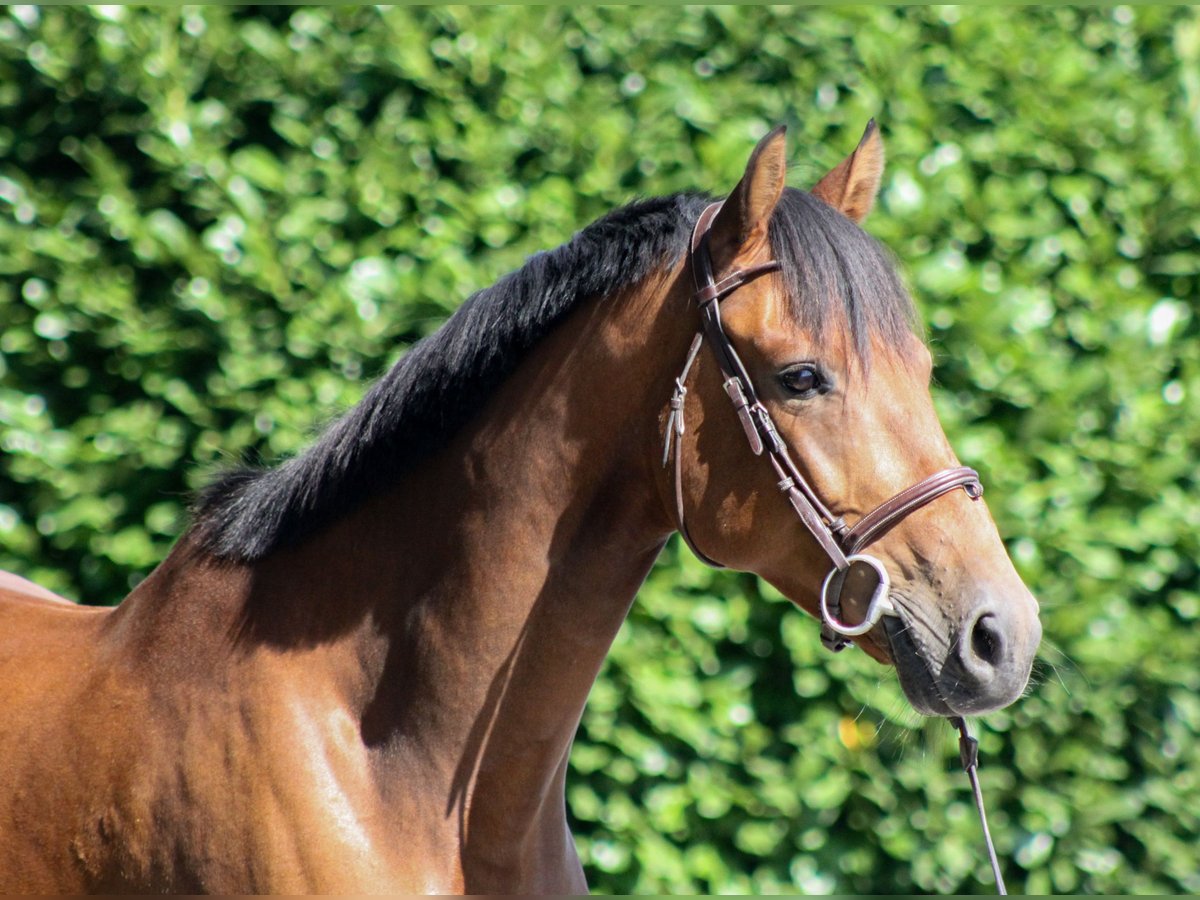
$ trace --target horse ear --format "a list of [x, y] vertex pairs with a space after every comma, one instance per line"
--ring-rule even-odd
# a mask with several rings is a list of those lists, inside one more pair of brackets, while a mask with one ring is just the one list
[[760, 242], [765, 245], [770, 218], [783, 192], [786, 175], [786, 126], [779, 125], [763, 137], [752, 152], [741, 180], [726, 199], [713, 224], [710, 234], [710, 244], [718, 265], [724, 264], [744, 250], [748, 250]]
[[823, 177], [812, 190], [812, 194], [859, 224], [863, 221], [872, 207], [881, 183], [884, 161], [883, 143], [875, 120], [870, 119], [858, 146], [851, 154]]

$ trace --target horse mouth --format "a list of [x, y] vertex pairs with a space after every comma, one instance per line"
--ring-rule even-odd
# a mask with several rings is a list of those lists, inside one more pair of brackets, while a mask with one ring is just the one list
[[897, 672], [902, 689], [913, 708], [922, 715], [945, 717], [959, 714], [943, 697], [938, 685], [938, 679], [931, 667], [928, 650], [920, 646], [919, 639], [914, 626], [900, 616], [884, 616], [881, 622], [893, 664]]

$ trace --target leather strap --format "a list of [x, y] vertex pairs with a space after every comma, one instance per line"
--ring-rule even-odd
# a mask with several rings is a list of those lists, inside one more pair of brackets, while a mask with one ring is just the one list
[[817, 541], [837, 571], [845, 571], [849, 566], [847, 555], [840, 544], [839, 534], [845, 530], [845, 522], [839, 517], [834, 517], [820, 502], [793, 462], [785, 447], [781, 452], [773, 452], [769, 458], [779, 478], [778, 485], [803, 523]]
[[978, 776], [978, 742], [969, 732], [964, 718], [960, 716], [951, 716], [948, 721], [959, 731], [960, 761], [967, 776], [972, 792], [984, 839], [998, 894], [1004, 896], [1008, 894], [997, 855], [988, 824], [982, 791]]
[[682, 372], [675, 380], [676, 387], [670, 402], [671, 411], [668, 418], [662, 464], [666, 466], [673, 452], [674, 458], [674, 492], [678, 525], [681, 536], [695, 556], [714, 569], [725, 567], [702, 552], [689, 533], [686, 522], [683, 490], [681, 441], [686, 429], [685, 422], [685, 405], [687, 393], [686, 381], [703, 341], [703, 334], [697, 333], [693, 340]]
[[906, 489], [878, 506], [862, 517], [842, 538], [848, 553], [853, 554], [879, 539], [908, 515], [948, 492], [962, 486], [971, 499], [978, 499], [984, 493], [977, 471], [967, 467], [956, 467], [941, 471]]

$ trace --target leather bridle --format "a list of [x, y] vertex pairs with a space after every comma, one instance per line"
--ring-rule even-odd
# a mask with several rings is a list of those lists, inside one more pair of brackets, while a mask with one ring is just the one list
[[[867, 633], [884, 615], [899, 616], [889, 597], [890, 581], [886, 568], [874, 557], [860, 552], [913, 512], [960, 486], [973, 501], [982, 497], [983, 489], [977, 471], [967, 467], [952, 467], [936, 473], [891, 497], [862, 517], [852, 527], [825, 506], [794, 463], [767, 410], [757, 395], [751, 378], [721, 324], [720, 301], [750, 281], [779, 269], [777, 260], [735, 270], [716, 282], [709, 246], [709, 231], [722, 203], [712, 203], [702, 213], [693, 229], [688, 255], [701, 322], [672, 395], [664, 445], [663, 466], [674, 456], [674, 489], [678, 527], [683, 538], [697, 558], [718, 569], [724, 567], [699, 549], [686, 525], [680, 442], [685, 432], [684, 413], [688, 375], [706, 339], [720, 370], [725, 392], [729, 396], [753, 455], [766, 455], [779, 480], [778, 487], [832, 564], [822, 584], [819, 604], [822, 643], [836, 653], [850, 644], [849, 638]], [[958, 730], [961, 762], [971, 784], [998, 893], [1007, 894], [989, 829], [977, 774], [978, 746], [960, 715], [949, 719]], [[875, 580], [864, 620], [854, 625], [841, 620], [840, 599], [844, 583], [856, 566], [864, 567]]]
[[[796, 514], [832, 564], [822, 586], [819, 605], [824, 645], [837, 652], [850, 644], [847, 638], [864, 634], [876, 625], [882, 616], [898, 614], [889, 598], [890, 581], [886, 568], [874, 557], [861, 552], [913, 512], [960, 486], [973, 501], [984, 492], [976, 470], [958, 466], [937, 472], [880, 504], [851, 527], [828, 509], [798, 469], [721, 322], [720, 302], [746, 283], [781, 268], [776, 260], [733, 271], [718, 282], [714, 276], [708, 233], [722, 204], [714, 202], [703, 211], [694, 227], [688, 254], [702, 326], [692, 343], [670, 403], [663, 458], [664, 467], [674, 452], [674, 488], [678, 526], [682, 537], [697, 557], [713, 567], [723, 567], [698, 548], [687, 527], [682, 478], [682, 453], [679, 444], [685, 431], [684, 414], [688, 375], [702, 345], [707, 341], [720, 369], [724, 389], [732, 403], [753, 455], [766, 455], [777, 476], [779, 489], [787, 498]], [[856, 567], [874, 583], [864, 620], [852, 625], [840, 619], [840, 598], [846, 578]]]

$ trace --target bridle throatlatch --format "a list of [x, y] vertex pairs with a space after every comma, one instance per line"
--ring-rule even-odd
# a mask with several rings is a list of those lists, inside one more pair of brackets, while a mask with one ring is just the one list
[[[678, 527], [682, 537], [694, 554], [711, 567], [724, 567], [699, 549], [688, 530], [684, 503], [681, 441], [685, 432], [684, 413], [688, 376], [703, 344], [707, 341], [720, 369], [724, 391], [729, 397], [753, 455], [767, 457], [778, 479], [778, 487], [832, 564], [822, 584], [819, 602], [822, 644], [836, 653], [851, 643], [849, 639], [869, 632], [884, 615], [899, 616], [889, 596], [890, 578], [884, 565], [876, 558], [860, 551], [879, 539], [911, 513], [959, 487], [974, 501], [984, 492], [977, 471], [967, 467], [954, 467], [937, 472], [880, 504], [851, 526], [825, 506], [794, 462], [721, 322], [720, 302], [743, 285], [780, 268], [777, 260], [733, 271], [719, 281], [714, 278], [708, 232], [722, 204], [714, 202], [705, 209], [695, 225], [689, 247], [689, 259], [702, 326], [692, 342], [670, 402], [662, 462], [665, 467], [674, 456], [674, 489]], [[950, 720], [960, 732], [960, 757], [972, 787], [999, 893], [1006, 893], [986, 819], [977, 774], [977, 742], [969, 735], [961, 716]], [[866, 578], [871, 595], [863, 621], [854, 624], [842, 621], [840, 598], [848, 580]]]

